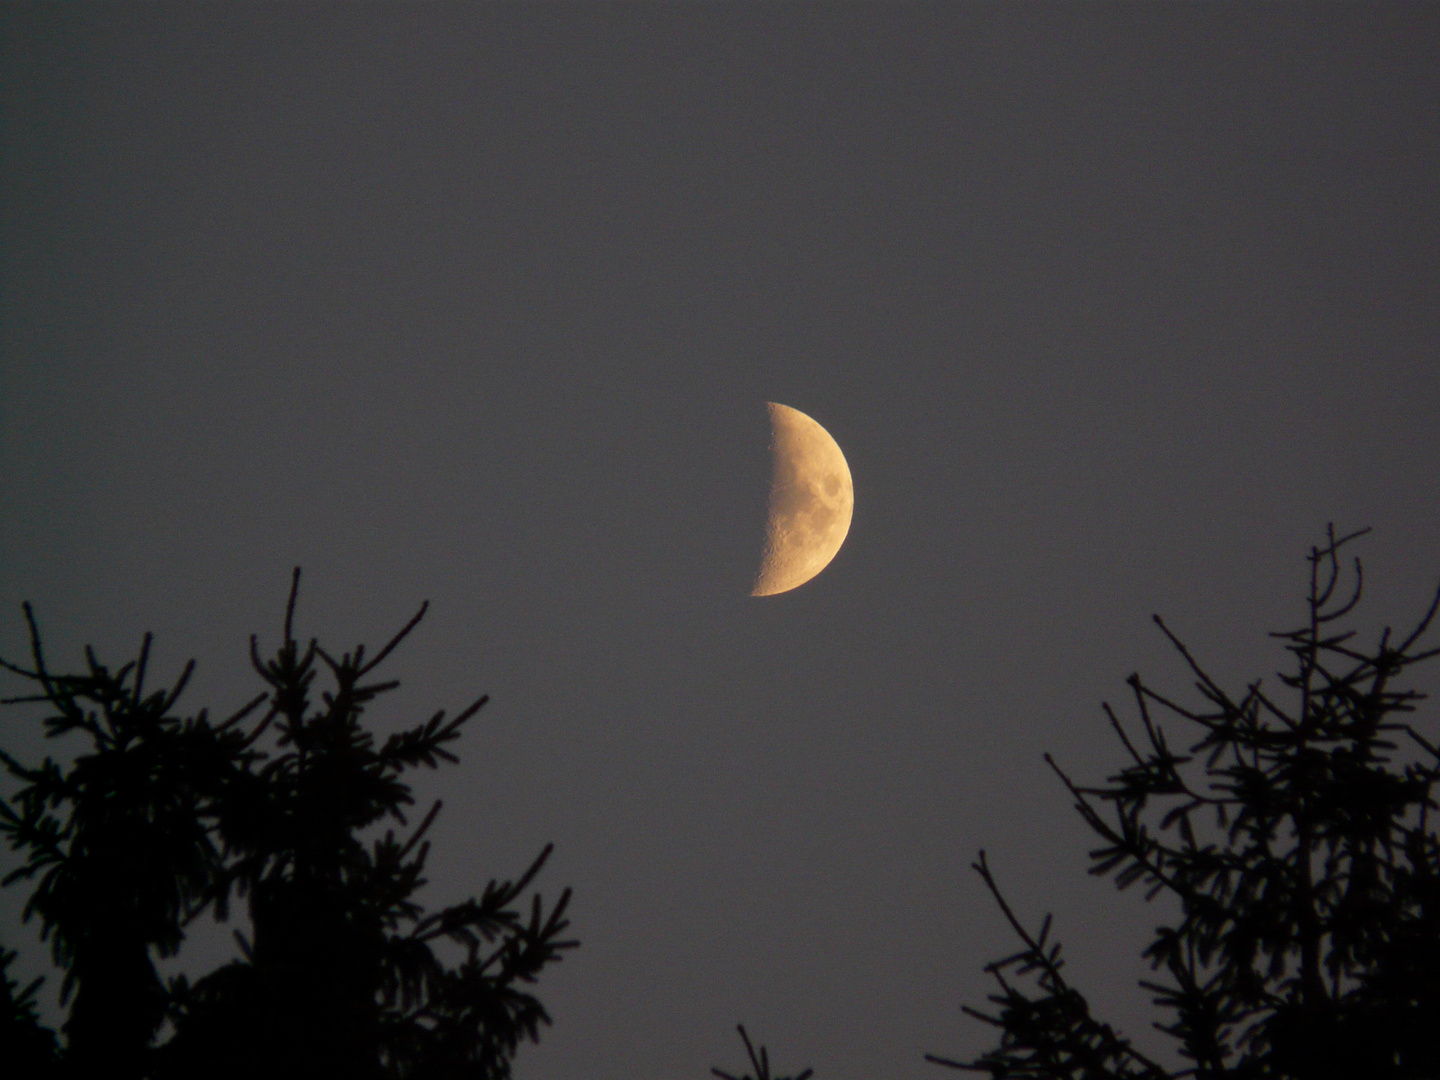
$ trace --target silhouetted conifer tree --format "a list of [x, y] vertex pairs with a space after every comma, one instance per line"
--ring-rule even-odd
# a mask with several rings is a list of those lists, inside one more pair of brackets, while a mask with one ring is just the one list
[[[488, 699], [482, 697], [451, 720], [439, 711], [426, 722], [378, 741], [361, 721], [367, 705], [399, 683], [369, 677], [421, 621], [425, 607], [372, 659], [361, 646], [337, 659], [312, 640], [303, 650], [291, 635], [298, 571], [286, 612], [283, 641], [272, 659], [263, 659], [252, 637], [252, 664], [269, 687], [269, 710], [257, 728], [275, 735], [274, 750], [235, 779], [219, 816], [230, 881], [248, 900], [254, 941], [242, 941], [245, 957], [191, 986], [177, 985], [177, 1035], [167, 1052], [167, 1072], [186, 1077], [207, 1060], [227, 1075], [453, 1078], [502, 1079], [521, 1040], [535, 1039], [549, 1015], [525, 986], [575, 942], [562, 939], [569, 891], [546, 913], [537, 895], [527, 916], [514, 906], [551, 854], [548, 846], [518, 881], [489, 884], [482, 896], [428, 915], [416, 901], [430, 844], [423, 839], [441, 808], [437, 801], [407, 838], [390, 831], [367, 842], [364, 832], [389, 819], [402, 826], [413, 799], [401, 776], [409, 769], [457, 760], [447, 747]], [[460, 949], [461, 961], [449, 966], [435, 947], [444, 942]], [[333, 685], [316, 699], [313, 683], [323, 670]]]
[[[1440, 604], [1439, 593], [1413, 631], [1400, 638], [1386, 629], [1368, 649], [1343, 624], [1361, 599], [1362, 566], [1353, 563], [1353, 586], [1342, 588], [1341, 549], [1362, 533], [1337, 539], [1332, 529], [1324, 546], [1311, 551], [1307, 620], [1299, 629], [1278, 633], [1293, 663], [1274, 692], [1257, 680], [1235, 695], [1216, 684], [1157, 616], [1157, 623], [1195, 674], [1200, 704], [1183, 705], [1130, 676], [1141, 737], [1134, 739], [1108, 705], [1104, 709], [1130, 762], [1102, 786], [1081, 787], [1049, 760], [1088, 826], [1100, 837], [1090, 872], [1178, 900], [1179, 922], [1159, 927], [1143, 955], [1157, 975], [1144, 983], [1165, 1017], [1154, 1026], [1174, 1038], [1183, 1066], [1172, 1068], [1153, 1060], [1093, 1014], [1082, 994], [1067, 981], [1049, 915], [1032, 935], [1002, 897], [983, 852], [975, 866], [1021, 940], [1021, 950], [986, 967], [998, 984], [992, 1011], [964, 1010], [999, 1030], [1000, 1045], [972, 1062], [930, 1056], [938, 1064], [1020, 1080], [1158, 1080], [1184, 1076], [1215, 1080], [1431, 1080], [1440, 1077], [1440, 842], [1431, 817], [1440, 762], [1432, 722], [1429, 736], [1405, 718], [1424, 695], [1396, 681], [1440, 650], [1420, 646]], [[1161, 720], [1177, 720], [1193, 734], [1179, 739]]]
[[88, 670], [80, 674], [55, 674], [46, 663], [32, 610], [25, 605], [33, 667], [27, 668], [1, 661], [6, 669], [37, 685], [39, 692], [5, 700], [6, 704], [37, 702], [54, 710], [42, 719], [49, 737], [79, 736], [89, 743], [66, 767], [49, 758], [30, 768], [0, 750], [0, 761], [23, 785], [8, 803], [0, 800], [0, 831], [26, 860], [3, 881], [36, 880], [24, 917], [38, 916], [56, 963], [66, 970], [61, 1003], [73, 996], [64, 1028], [66, 1073], [75, 1076], [102, 1075], [128, 1080], [144, 1075], [151, 1043], [165, 1015], [168, 995], [154, 968], [154, 957], [175, 955], [183, 936], [183, 925], [207, 902], [219, 863], [212, 835], [218, 792], [242, 750], [244, 739], [234, 728], [245, 712], [215, 727], [204, 716], [182, 719], [170, 714], [194, 668], [189, 664], [173, 687], [146, 694], [145, 681], [151, 641], [147, 634], [137, 659], [112, 672], [87, 649]]
[[[143, 695], [149, 636], [137, 661], [111, 674], [87, 650], [88, 673], [61, 677], [48, 671], [29, 607], [33, 667], [4, 666], [38, 685], [38, 693], [10, 700], [47, 703], [57, 714], [44, 720], [51, 737], [83, 732], [92, 744], [68, 769], [50, 760], [31, 768], [4, 754], [0, 760], [25, 786], [0, 808], [0, 829], [27, 860], [5, 880], [40, 879], [25, 912], [36, 915], [75, 996], [65, 1023], [64, 1074], [77, 1077], [343, 1077], [504, 1080], [520, 1041], [537, 1038], [549, 1015], [527, 986], [575, 942], [564, 939], [569, 890], [549, 909], [534, 895], [527, 911], [516, 906], [551, 853], [548, 846], [516, 882], [491, 882], [481, 896], [430, 914], [418, 901], [437, 801], [409, 835], [375, 834], [387, 819], [403, 829], [412, 799], [405, 771], [457, 760], [449, 748], [485, 698], [448, 721], [443, 713], [379, 741], [361, 720], [368, 705], [398, 683], [372, 680], [374, 670], [421, 621], [425, 607], [371, 660], [362, 646], [336, 659], [313, 641], [302, 650], [291, 634], [300, 573], [297, 569], [286, 610], [283, 642], [272, 659], [263, 660], [252, 637], [252, 661], [268, 690], [223, 724], [170, 716], [194, 664], [168, 692]], [[192, 983], [183, 977], [161, 985], [152, 958], [177, 951], [185, 924], [208, 907], [223, 920], [232, 894], [247, 902], [253, 936], [238, 935], [245, 956]], [[48, 1035], [33, 1019], [33, 986], [18, 992], [6, 982], [11, 1029]], [[167, 1017], [174, 1035], [157, 1048], [156, 1034]], [[323, 671], [333, 685], [317, 696], [313, 684]], [[19, 1060], [6, 1045], [0, 1067]]]

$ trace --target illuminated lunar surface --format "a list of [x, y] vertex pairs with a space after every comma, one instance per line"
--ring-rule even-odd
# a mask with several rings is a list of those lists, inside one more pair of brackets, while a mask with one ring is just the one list
[[838, 445], [824, 428], [808, 416], [783, 404], [768, 403], [771, 426], [772, 479], [763, 559], [751, 595], [764, 596], [787, 592], [815, 577], [830, 563], [846, 538], [853, 514], [853, 488], [850, 470]]

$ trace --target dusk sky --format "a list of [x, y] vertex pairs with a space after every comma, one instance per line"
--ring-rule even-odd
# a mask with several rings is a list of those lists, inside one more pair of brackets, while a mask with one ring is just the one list
[[[556, 845], [541, 891], [572, 887], [576, 950], [537, 984], [556, 1024], [516, 1059], [516, 1080], [694, 1080], [745, 1064], [733, 1024], [742, 1020], [785, 1072], [813, 1065], [818, 1080], [940, 1080], [922, 1055], [974, 1056], [991, 1034], [959, 1013], [991, 990], [980, 968], [1013, 943], [970, 863], [981, 847], [1022, 918], [1055, 911], [1074, 977], [1108, 1019], [1155, 1048], [1139, 950], [1163, 913], [1085, 873], [1090, 838], [1041, 754], [1096, 782], [1121, 761], [1099, 703], [1124, 704], [1132, 670], [1183, 698], [1191, 682], [1149, 619], [1159, 612], [1223, 681], [1238, 686], [1283, 664], [1267, 634], [1302, 618], [1307, 552], [1327, 526], [1363, 528], [1371, 622], [1417, 618], [1440, 571], [1440, 4], [1045, 4], [5, 5], [0, 9], [0, 656], [24, 658], [23, 600], [34, 602], [55, 666], [79, 665], [84, 643], [118, 663], [152, 630], [163, 671], [200, 662], [182, 707], [227, 712], [257, 692], [246, 642], [277, 643], [291, 567], [305, 570], [296, 630], [337, 650], [385, 640], [428, 598], [432, 612], [389, 665], [405, 686], [374, 717], [382, 731], [491, 694], [452, 767], [416, 776], [418, 798], [442, 797], [427, 899], [455, 903]], [[750, 597], [764, 537], [769, 401], [809, 414], [839, 442], [854, 478], [854, 523], [830, 567], [792, 593]], [[38, 974], [47, 957], [12, 888], [0, 900], [0, 934]], [[202, 972], [232, 954], [228, 928], [200, 932], [170, 971]], [[7, 710], [0, 742], [38, 756], [37, 727]]]

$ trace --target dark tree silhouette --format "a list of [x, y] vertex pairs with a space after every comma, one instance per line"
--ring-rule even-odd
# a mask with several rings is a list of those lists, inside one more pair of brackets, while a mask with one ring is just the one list
[[[43, 701], [58, 713], [46, 720], [49, 736], [85, 732], [94, 747], [66, 769], [49, 760], [34, 768], [0, 757], [24, 786], [0, 811], [0, 827], [27, 860], [6, 881], [41, 876], [26, 913], [38, 915], [74, 993], [61, 1063], [67, 1075], [169, 1078], [251, 1076], [504, 1080], [521, 1041], [535, 1040], [550, 1017], [527, 985], [576, 942], [564, 939], [569, 890], [547, 910], [537, 894], [526, 911], [517, 907], [551, 852], [549, 846], [515, 882], [491, 882], [480, 896], [430, 914], [417, 900], [439, 802], [404, 836], [412, 795], [403, 773], [458, 760], [449, 748], [485, 701], [483, 697], [451, 720], [443, 713], [378, 741], [362, 719], [374, 699], [399, 684], [370, 677], [422, 619], [425, 607], [372, 659], [361, 646], [337, 659], [313, 641], [301, 649], [291, 634], [300, 575], [297, 569], [286, 610], [283, 641], [272, 659], [263, 659], [252, 637], [252, 662], [268, 689], [221, 725], [169, 715], [192, 669], [169, 692], [143, 696], [148, 635], [138, 661], [112, 674], [87, 653], [91, 670], [83, 676], [56, 676], [48, 671], [28, 606], [34, 668], [6, 668], [37, 684], [40, 692], [11, 701]], [[237, 933], [245, 956], [191, 983], [182, 976], [162, 986], [151, 956], [175, 953], [187, 922], [208, 909], [224, 920], [232, 895], [247, 902], [253, 937]], [[26, 1022], [28, 997], [11, 993], [18, 1024]], [[157, 1047], [155, 1038], [168, 1018], [174, 1035]], [[323, 673], [333, 685], [317, 697], [313, 683]]]
[[[269, 688], [269, 709], [254, 734], [273, 733], [275, 749], [235, 780], [219, 815], [231, 883], [247, 898], [255, 939], [242, 941], [246, 957], [191, 986], [177, 985], [177, 1035], [167, 1052], [166, 1072], [187, 1077], [203, 1062], [222, 1063], [224, 1075], [310, 1076], [504, 1078], [521, 1039], [535, 1039], [549, 1015], [525, 986], [575, 942], [563, 940], [568, 889], [546, 915], [539, 896], [533, 898], [528, 918], [513, 907], [551, 854], [548, 846], [517, 882], [490, 883], [482, 896], [428, 915], [415, 899], [430, 846], [423, 838], [441, 809], [438, 801], [405, 839], [391, 830], [367, 843], [363, 833], [388, 818], [403, 826], [412, 797], [401, 775], [411, 768], [457, 760], [447, 747], [488, 699], [482, 697], [451, 720], [442, 712], [378, 743], [361, 721], [366, 706], [398, 683], [367, 680], [422, 619], [425, 607], [371, 659], [361, 646], [337, 659], [313, 641], [302, 650], [292, 634], [298, 571], [287, 607], [282, 643], [272, 659], [263, 660], [252, 637], [252, 664]], [[464, 958], [452, 968], [435, 949], [443, 941], [459, 948]], [[313, 682], [323, 670], [334, 686], [314, 702]]]
[[[1406, 719], [1423, 695], [1396, 680], [1440, 650], [1421, 646], [1440, 605], [1439, 593], [1413, 631], [1400, 638], [1387, 630], [1367, 649], [1344, 624], [1361, 599], [1362, 567], [1354, 560], [1352, 585], [1342, 588], [1341, 549], [1364, 533], [1337, 538], [1332, 528], [1325, 545], [1311, 551], [1307, 619], [1299, 629], [1278, 633], [1293, 665], [1273, 692], [1257, 680], [1235, 695], [1218, 686], [1158, 617], [1155, 621], [1191, 668], [1201, 701], [1193, 706], [1178, 703], [1130, 676], [1141, 738], [1134, 739], [1108, 704], [1104, 709], [1130, 761], [1101, 787], [1079, 786], [1046, 755], [1088, 826], [1100, 837], [1090, 872], [1178, 900], [1179, 922], [1159, 927], [1144, 954], [1156, 976], [1145, 982], [1164, 1018], [1154, 1026], [1174, 1039], [1183, 1064], [1173, 1068], [1151, 1059], [1092, 1013], [1083, 995], [1067, 981], [1049, 915], [1033, 935], [1005, 903], [983, 852], [975, 866], [1023, 944], [1019, 951], [986, 967], [998, 984], [992, 1011], [964, 1010], [1000, 1031], [999, 1045], [973, 1062], [929, 1058], [955, 1068], [1026, 1080], [1157, 1080], [1191, 1076], [1208, 1080], [1433, 1080], [1440, 1075], [1440, 844], [1431, 817], [1440, 762], [1435, 740]], [[1161, 721], [1166, 716], [1194, 732], [1179, 750]]]
[[54, 1076], [57, 1047], [54, 1033], [41, 1024], [35, 1004], [35, 994], [44, 979], [38, 977], [22, 988], [10, 977], [8, 969], [17, 957], [16, 953], [0, 947], [0, 1058], [6, 1065], [10, 1075], [38, 1080]]
[[772, 1078], [767, 1048], [762, 1045], [757, 1052], [742, 1023], [736, 1027], [746, 1048], [754, 1073], [753, 1077], [747, 1074], [742, 1077], [737, 1077], [716, 1067], [712, 1067], [711, 1073], [721, 1080], [809, 1080], [814, 1070], [807, 1068], [793, 1077]]
[[154, 966], [154, 955], [173, 956], [182, 941], [184, 923], [205, 905], [219, 863], [212, 837], [218, 790], [243, 750], [244, 738], [234, 728], [245, 712], [216, 727], [203, 714], [182, 720], [170, 714], [194, 668], [188, 664], [175, 686], [146, 695], [145, 682], [151, 639], [147, 634], [137, 659], [112, 672], [87, 649], [88, 670], [80, 674], [54, 674], [47, 666], [32, 610], [23, 608], [30, 633], [33, 668], [0, 661], [6, 669], [37, 685], [39, 692], [5, 700], [6, 704], [38, 702], [53, 710], [43, 721], [49, 737], [83, 736], [90, 745], [67, 768], [48, 758], [38, 767], [27, 767], [0, 750], [0, 761], [23, 785], [10, 802], [0, 801], [0, 831], [26, 860], [3, 881], [37, 880], [23, 913], [38, 916], [56, 963], [66, 970], [61, 1003], [73, 997], [65, 1024], [67, 1072], [79, 1076], [102, 1073], [125, 1080], [143, 1075], [151, 1043], [165, 1015], [168, 997]]

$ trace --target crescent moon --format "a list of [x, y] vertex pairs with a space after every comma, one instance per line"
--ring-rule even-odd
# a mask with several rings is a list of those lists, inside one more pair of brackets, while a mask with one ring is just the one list
[[772, 480], [762, 563], [751, 596], [768, 596], [789, 591], [817, 576], [831, 561], [847, 536], [853, 513], [853, 486], [850, 471], [838, 444], [818, 422], [791, 407], [767, 402], [771, 425]]

